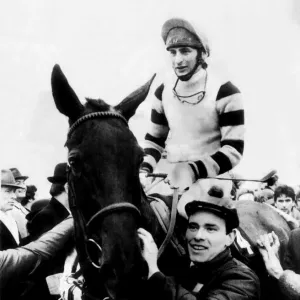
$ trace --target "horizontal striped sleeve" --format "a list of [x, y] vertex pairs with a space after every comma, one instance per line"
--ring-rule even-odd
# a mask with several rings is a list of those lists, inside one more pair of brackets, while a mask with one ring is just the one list
[[214, 161], [218, 164], [220, 169], [219, 170], [219, 174], [222, 174], [232, 169], [232, 167], [233, 167], [229, 158], [229, 157], [222, 152], [220, 151], [217, 152], [211, 156]]
[[152, 143], [150, 144], [155, 144], [160, 147], [157, 148], [164, 148], [165, 146], [165, 142], [166, 138], [164, 137], [155, 137], [151, 135], [148, 132], [145, 137], [145, 145], [147, 141], [150, 142]]
[[230, 82], [228, 82], [221, 86], [217, 95], [216, 102], [216, 108], [219, 119], [219, 124], [221, 135], [220, 147], [216, 152], [211, 155], [205, 155], [200, 161], [194, 162], [198, 169], [197, 171], [199, 178], [212, 177], [219, 175], [231, 170], [233, 168], [240, 162], [244, 151], [244, 142], [245, 122], [243, 105], [240, 91]]
[[224, 98], [219, 99], [216, 103], [216, 106], [220, 114], [226, 113], [227, 112], [239, 110], [243, 110], [243, 104], [241, 100], [241, 94], [239, 93], [237, 93], [230, 96], [228, 96]]
[[161, 155], [160, 151], [156, 150], [158, 149], [152, 148], [145, 148], [144, 151], [145, 155], [149, 155], [153, 157], [154, 158], [157, 163], [161, 157]]
[[219, 115], [219, 123], [221, 134], [221, 149], [212, 157], [220, 166], [219, 174], [229, 171], [239, 163], [242, 157], [244, 150], [245, 116], [244, 118], [244, 113], [242, 97], [240, 91], [230, 82], [228, 82], [220, 88], [216, 103], [216, 108]]
[[232, 126], [243, 125], [244, 123], [244, 110], [239, 110], [235, 111], [232, 111], [219, 115], [219, 126], [221, 127], [228, 126]]
[[145, 171], [151, 173], [153, 172], [153, 168], [151, 164], [147, 162], [144, 161], [141, 165], [140, 169]]
[[200, 160], [198, 161], [196, 161], [195, 164], [196, 165], [198, 170], [196, 171], [199, 171], [195, 174], [196, 176], [196, 178], [206, 178], [208, 175], [207, 169], [204, 163]]
[[161, 102], [162, 100], [162, 95], [164, 88], [164, 84], [162, 84], [155, 90], [154, 94], [158, 100], [159, 99]]
[[244, 150], [244, 141], [242, 140], [232, 140], [229, 139], [221, 141], [221, 145], [222, 147], [226, 145], [229, 146], [233, 147], [234, 148], [242, 155]]
[[144, 160], [140, 168], [152, 172], [160, 158], [163, 151], [165, 147], [165, 142], [169, 132], [168, 122], [165, 115], [163, 107], [162, 100], [164, 86], [163, 84], [158, 87], [154, 93], [153, 97], [151, 114], [150, 123], [148, 131], [145, 136], [143, 144], [145, 153]]
[[164, 126], [168, 126], [168, 123], [166, 118], [164, 114], [165, 113], [160, 113], [158, 112], [154, 109], [152, 109], [151, 114], [151, 122], [158, 125]]
[[219, 90], [216, 99], [217, 101], [223, 98], [234, 95], [235, 94], [240, 93], [239, 89], [233, 85], [229, 80], [228, 82], [222, 85]]

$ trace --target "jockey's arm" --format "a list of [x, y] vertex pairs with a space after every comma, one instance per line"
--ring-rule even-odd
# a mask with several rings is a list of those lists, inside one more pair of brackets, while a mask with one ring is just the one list
[[68, 217], [63, 221], [52, 229], [44, 234], [37, 240], [28, 244], [28, 245], [14, 249], [10, 249], [0, 252], [0, 270], [1, 274], [0, 279], [0, 285], [2, 289], [9, 283], [20, 280], [23, 277], [27, 276], [35, 270], [43, 260], [47, 260], [55, 256], [58, 251], [62, 249], [67, 241], [69, 240], [73, 233], [73, 217]]
[[152, 173], [157, 163], [160, 159], [165, 147], [165, 143], [167, 136], [169, 132], [168, 122], [165, 115], [162, 103], [162, 94], [164, 87], [163, 83], [156, 90], [153, 96], [152, 102], [152, 106], [150, 123], [148, 131], [145, 137], [144, 144], [143, 143], [145, 154], [144, 160], [141, 166], [141, 170]]
[[220, 147], [216, 152], [210, 155], [204, 155], [201, 160], [196, 161], [191, 164], [196, 177], [196, 179], [210, 177], [208, 176], [214, 177], [229, 171], [239, 163], [243, 155], [244, 147], [244, 137], [245, 127], [243, 103], [241, 93], [231, 82], [227, 82], [220, 87], [216, 101], [216, 110], [218, 114], [218, 122], [221, 134]]

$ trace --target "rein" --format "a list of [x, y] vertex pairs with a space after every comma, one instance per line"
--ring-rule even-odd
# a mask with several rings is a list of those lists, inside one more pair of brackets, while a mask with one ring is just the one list
[[103, 218], [108, 214], [113, 213], [117, 211], [124, 210], [131, 210], [135, 213], [136, 213], [139, 218], [141, 215], [139, 209], [131, 203], [121, 202], [122, 203], [117, 203], [109, 205], [105, 207], [93, 215], [87, 224], [87, 227], [91, 226], [91, 223], [96, 219]]

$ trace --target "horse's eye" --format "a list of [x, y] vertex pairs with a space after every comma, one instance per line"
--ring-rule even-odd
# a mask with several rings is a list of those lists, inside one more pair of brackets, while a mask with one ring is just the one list
[[70, 167], [74, 167], [74, 166], [76, 163], [75, 159], [73, 158], [71, 159], [69, 159], [69, 163]]
[[68, 160], [70, 167], [72, 170], [72, 171], [80, 169], [81, 163], [80, 155], [77, 151], [75, 152], [76, 151], [71, 151], [69, 155]]
[[69, 164], [71, 168], [75, 168], [79, 166], [79, 159], [75, 157], [71, 157], [73, 158], [69, 158]]

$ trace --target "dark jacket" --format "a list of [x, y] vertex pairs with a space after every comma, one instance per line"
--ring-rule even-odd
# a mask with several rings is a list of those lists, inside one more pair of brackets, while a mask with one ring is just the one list
[[[49, 294], [49, 292], [45, 278], [50, 275], [62, 272], [66, 255], [72, 246], [72, 243], [67, 243], [62, 251], [52, 259], [46, 263], [41, 264], [28, 278], [27, 289], [24, 293], [22, 300], [33, 299], [38, 299], [49, 300], [53, 298]], [[29, 240], [26, 242], [34, 241], [40, 237], [43, 233], [47, 232], [60, 223], [67, 217], [69, 216], [68, 210], [56, 199], [53, 196], [49, 203], [43, 209], [33, 216], [32, 220], [28, 220], [27, 226], [29, 234]]]
[[0, 251], [0, 300], [33, 299], [48, 299], [39, 294], [38, 297], [19, 297], [27, 288], [26, 282], [24, 282], [28, 277], [30, 273], [31, 273], [41, 265], [43, 261], [50, 260], [58, 254], [63, 251], [67, 243], [73, 240], [73, 219], [70, 217], [64, 221], [52, 230], [41, 237], [37, 240], [25, 246], [14, 249], [9, 249], [5, 251]]
[[18, 247], [18, 245], [15, 239], [10, 231], [2, 221], [0, 219], [0, 251], [9, 249], [13, 249], [17, 247]]
[[[191, 267], [186, 266], [182, 268], [179, 275], [175, 277], [168, 277], [160, 272], [155, 273], [148, 281], [147, 288], [147, 299], [158, 300], [185, 300], [206, 299], [221, 300], [225, 299], [236, 300], [249, 300], [260, 299], [260, 287], [259, 280], [253, 271], [245, 265], [232, 257], [229, 248], [220, 254], [210, 262]], [[204, 286], [197, 292], [192, 292], [197, 283]]]
[[292, 230], [289, 240], [285, 254], [284, 263], [283, 267], [285, 268], [283, 269], [288, 269], [293, 271], [298, 274], [300, 274], [300, 228], [299, 228]]
[[36, 239], [42, 234], [50, 230], [55, 226], [66, 218], [69, 214], [68, 210], [57, 200], [53, 196], [48, 205], [43, 208], [43, 209], [33, 216], [32, 220], [28, 220], [27, 227], [30, 237], [31, 241]]
[[300, 246], [300, 227], [291, 232], [285, 255], [284, 264], [283, 266], [285, 270], [282, 275], [279, 279], [279, 284], [282, 295], [282, 299], [295, 299], [300, 300], [300, 250], [299, 252]]

